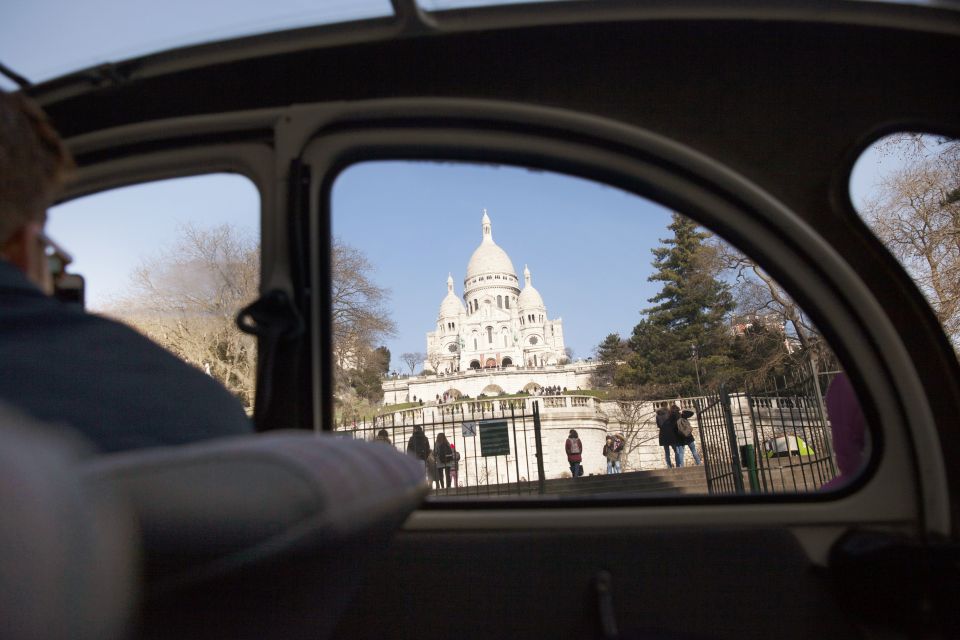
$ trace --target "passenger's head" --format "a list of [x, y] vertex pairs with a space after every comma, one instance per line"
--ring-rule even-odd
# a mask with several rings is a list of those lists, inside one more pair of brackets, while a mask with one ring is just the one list
[[43, 229], [46, 219], [46, 210], [55, 199], [73, 165], [72, 159], [58, 136], [39, 107], [19, 94], [13, 94], [0, 91], [0, 257], [14, 264], [39, 286], [48, 287]]
[[569, 438], [575, 439], [578, 438], [577, 430], [571, 429], [569, 433]]

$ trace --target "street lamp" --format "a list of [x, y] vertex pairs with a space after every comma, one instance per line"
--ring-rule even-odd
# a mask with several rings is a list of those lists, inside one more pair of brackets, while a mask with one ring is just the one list
[[695, 343], [691, 343], [691, 353], [695, 368], [696, 379], [698, 388], [699, 395], [703, 396], [699, 374], [699, 370], [698, 347]]

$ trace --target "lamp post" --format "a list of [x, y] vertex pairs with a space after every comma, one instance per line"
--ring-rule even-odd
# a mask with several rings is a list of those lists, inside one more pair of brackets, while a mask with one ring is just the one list
[[703, 396], [699, 374], [699, 360], [698, 347], [695, 343], [691, 343], [691, 349], [692, 359], [694, 363], [695, 369], [696, 378], [698, 389], [699, 395]]

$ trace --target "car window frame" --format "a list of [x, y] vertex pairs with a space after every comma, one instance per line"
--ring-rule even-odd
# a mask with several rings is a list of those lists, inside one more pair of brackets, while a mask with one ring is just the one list
[[[655, 134], [598, 118], [552, 109], [481, 101], [394, 99], [329, 106], [308, 114], [288, 133], [304, 143], [300, 159], [311, 166], [316, 180], [310, 196], [312, 238], [330, 226], [330, 191], [338, 173], [351, 164], [365, 160], [427, 159], [510, 164], [559, 172], [600, 181], [684, 212], [760, 260], [816, 319], [831, 318], [830, 341], [852, 373], [859, 394], [870, 399], [868, 413], [882, 425], [871, 464], [858, 481], [830, 496], [712, 498], [694, 501], [703, 510], [719, 504], [747, 506], [759, 503], [836, 505], [855, 497], [856, 502], [882, 483], [886, 489], [889, 504], [905, 499], [915, 490], [924, 500], [912, 506], [932, 531], [949, 531], [949, 510], [941, 461], [919, 469], [910, 453], [932, 443], [940, 452], [933, 421], [903, 345], [864, 284], [842, 257], [796, 215], [757, 186], [709, 158]], [[330, 361], [315, 349], [315, 424], [330, 424], [331, 403], [323, 403], [321, 380], [331, 375]], [[329, 247], [317, 241], [311, 249], [311, 269], [321, 283], [330, 272], [320, 257], [329, 255]], [[824, 270], [797, 285], [798, 276], [785, 276], [785, 266]], [[530, 504], [484, 502], [473, 507], [530, 510]], [[312, 314], [324, 318], [323, 296], [316, 296]], [[918, 484], [911, 488], [901, 486], [904, 473]], [[658, 504], [673, 505], [691, 500], [663, 499]], [[315, 322], [315, 345], [325, 338]], [[600, 507], [600, 502], [589, 501], [577, 506]], [[724, 214], [709, 212], [723, 202]], [[844, 521], [852, 514], [833, 513]], [[890, 518], [909, 517], [904, 510]], [[863, 512], [866, 522], [877, 517]], [[788, 512], [776, 509], [780, 518]]]

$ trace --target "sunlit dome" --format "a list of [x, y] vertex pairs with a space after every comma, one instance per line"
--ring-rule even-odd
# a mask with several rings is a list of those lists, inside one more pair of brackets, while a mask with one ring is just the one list
[[524, 273], [525, 285], [518, 298], [518, 305], [521, 310], [532, 309], [544, 309], [545, 307], [543, 300], [540, 294], [537, 290], [531, 283], [531, 274], [528, 267], [525, 265]]
[[451, 275], [448, 275], [447, 284], [448, 291], [440, 306], [439, 318], [447, 318], [456, 317], [461, 314], [465, 314], [466, 310], [463, 303], [460, 299], [454, 292], [454, 283]]
[[515, 278], [516, 274], [512, 262], [506, 252], [494, 243], [492, 236], [492, 225], [485, 209], [482, 220], [482, 242], [472, 255], [467, 267], [466, 277], [468, 284], [473, 278], [488, 274], [509, 274]]

